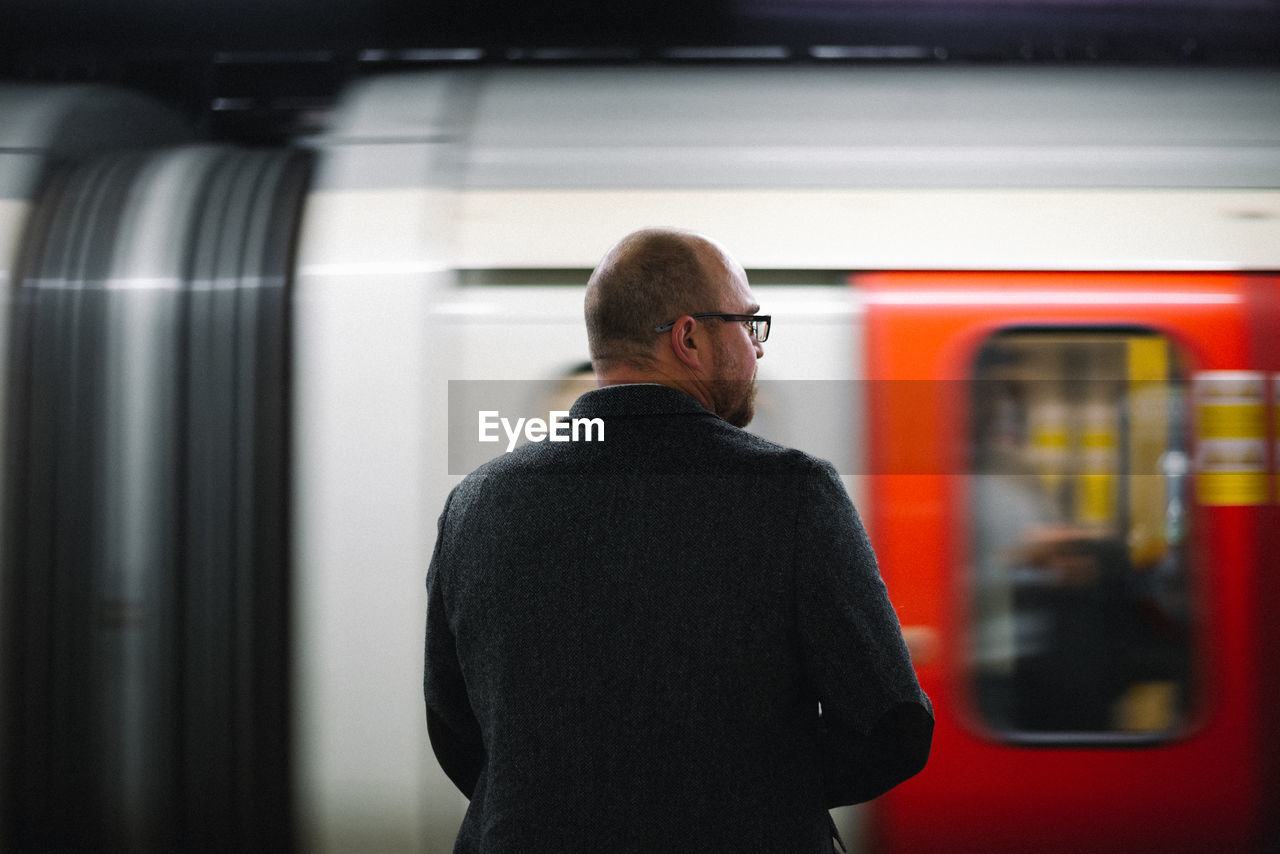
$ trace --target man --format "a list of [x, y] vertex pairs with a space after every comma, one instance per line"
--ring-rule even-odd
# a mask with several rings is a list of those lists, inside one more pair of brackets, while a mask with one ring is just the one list
[[741, 267], [717, 244], [696, 234], [650, 229], [626, 237], [607, 254], [587, 285], [586, 320], [598, 388], [579, 397], [570, 417], [604, 419], [604, 441], [529, 444], [478, 469], [453, 491], [445, 505], [428, 579], [425, 692], [430, 739], [445, 772], [471, 800], [454, 852], [831, 852], [833, 827], [827, 808], [871, 799], [919, 771], [928, 759], [933, 713], [916, 679], [863, 528], [831, 465], [743, 432], [752, 415], [756, 366], [769, 330]]

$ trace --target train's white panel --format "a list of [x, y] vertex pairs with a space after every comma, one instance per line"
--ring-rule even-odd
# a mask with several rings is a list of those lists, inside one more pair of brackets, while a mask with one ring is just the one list
[[647, 225], [677, 225], [715, 233], [750, 268], [833, 269], [1271, 269], [1280, 263], [1280, 71], [1249, 69], [1140, 69], [697, 67], [596, 69], [491, 69], [389, 77], [363, 83], [335, 115], [333, 132], [315, 144], [344, 149], [343, 168], [323, 179], [348, 188], [449, 188], [448, 260], [452, 267], [590, 267], [619, 234]]
[[442, 838], [427, 838], [427, 828], [457, 827], [462, 799], [434, 777], [425, 728], [420, 673], [425, 592], [423, 583], [434, 527], [425, 455], [436, 442], [427, 392], [442, 354], [430, 338], [429, 307], [441, 277], [431, 238], [447, 222], [426, 197], [388, 198], [369, 209], [364, 196], [313, 196], [306, 213], [295, 293], [294, 501], [297, 746], [296, 776], [302, 848], [313, 851], [391, 851], [442, 850]]
[[490, 70], [476, 80], [460, 75], [455, 86], [477, 86], [477, 96], [463, 128], [466, 149], [459, 168], [466, 186], [479, 188], [614, 187], [786, 188], [879, 187], [1274, 187], [1280, 156], [1280, 75], [1267, 69], [1065, 68], [917, 66], [825, 67], [760, 66], [519, 69]]
[[836, 189], [824, 190], [645, 189], [627, 193], [623, 203], [612, 190], [471, 190], [458, 196], [456, 264], [462, 267], [582, 267], [594, 264], [593, 251], [636, 228], [654, 225], [677, 225], [709, 233], [734, 250], [747, 269], [1173, 269], [1206, 270], [1268, 269], [1280, 264], [1280, 190], [951, 189]]

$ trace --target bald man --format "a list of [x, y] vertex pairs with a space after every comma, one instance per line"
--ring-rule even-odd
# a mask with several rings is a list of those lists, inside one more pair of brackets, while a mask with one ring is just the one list
[[446, 501], [428, 577], [425, 689], [428, 731], [441, 766], [470, 801], [454, 852], [735, 852], [832, 852], [834, 828], [827, 809], [872, 799], [921, 770], [928, 758], [933, 724], [860, 520], [831, 464], [760, 439], [742, 429], [752, 418], [756, 370], [770, 329], [741, 266], [718, 243], [697, 234], [653, 228], [626, 236], [605, 256], [588, 283], [584, 312], [598, 388], [579, 397], [569, 416], [604, 422], [604, 441], [530, 443], [479, 468]]

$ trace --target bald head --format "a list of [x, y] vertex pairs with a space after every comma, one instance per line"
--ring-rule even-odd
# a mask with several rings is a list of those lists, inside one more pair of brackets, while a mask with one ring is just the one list
[[710, 240], [691, 232], [663, 229], [647, 229], [627, 235], [608, 252], [593, 273], [588, 284], [585, 303], [586, 324], [591, 357], [598, 370], [618, 365], [649, 366], [660, 339], [653, 328], [685, 314], [716, 311], [717, 286], [728, 262], [722, 250]]

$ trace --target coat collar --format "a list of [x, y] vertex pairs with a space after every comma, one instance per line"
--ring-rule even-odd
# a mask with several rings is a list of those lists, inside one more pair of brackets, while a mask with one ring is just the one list
[[580, 396], [571, 408], [570, 417], [652, 416], [657, 415], [689, 415], [716, 416], [691, 396], [682, 391], [658, 384], [643, 383], [615, 385], [591, 390]]

